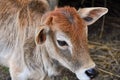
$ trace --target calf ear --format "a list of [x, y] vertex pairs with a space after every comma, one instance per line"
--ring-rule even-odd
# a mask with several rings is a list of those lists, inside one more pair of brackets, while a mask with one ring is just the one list
[[99, 7], [94, 7], [92, 8], [82, 8], [78, 10], [78, 12], [81, 18], [83, 18], [83, 19], [87, 25], [91, 25], [92, 24], [105, 14], [109, 11], [108, 10], [107, 8]]
[[43, 15], [41, 19], [41, 24], [43, 24], [43, 25], [37, 28], [36, 33], [36, 39], [35, 37], [36, 44], [41, 44], [45, 42], [46, 41], [46, 37], [50, 29], [50, 27], [47, 26], [49, 25], [50, 26], [52, 23], [52, 17], [49, 17], [49, 13], [47, 13]]
[[58, 6], [58, 0], [47, 0], [49, 5], [50, 5], [50, 9], [53, 10]]
[[46, 40], [47, 30], [45, 28], [41, 27], [40, 29], [37, 29], [36, 34], [35, 40], [36, 44], [43, 44]]

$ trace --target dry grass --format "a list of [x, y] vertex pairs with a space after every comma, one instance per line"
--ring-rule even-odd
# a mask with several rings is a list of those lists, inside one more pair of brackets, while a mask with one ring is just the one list
[[120, 78], [120, 42], [118, 41], [115, 43], [109, 43], [103, 44], [96, 42], [88, 42], [90, 43], [90, 47], [89, 45], [92, 54], [92, 58], [93, 58], [97, 65], [98, 71], [99, 69], [100, 74], [97, 79], [98, 80], [119, 80]]

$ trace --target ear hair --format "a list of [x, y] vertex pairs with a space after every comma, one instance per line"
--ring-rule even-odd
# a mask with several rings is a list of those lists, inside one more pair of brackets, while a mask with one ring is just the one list
[[35, 40], [36, 44], [42, 44], [46, 41], [46, 37], [49, 30], [48, 27], [44, 26], [43, 26], [39, 28], [37, 28], [36, 33]]
[[99, 7], [93, 7], [91, 8], [82, 8], [78, 10], [78, 12], [81, 18], [83, 18], [83, 19], [87, 25], [91, 25], [92, 24], [96, 21], [101, 17], [107, 13], [108, 11], [108, 9], [107, 8]]
[[[50, 27], [52, 24], [53, 17], [51, 17], [49, 12], [45, 14], [44, 14], [41, 19], [41, 23], [42, 25], [41, 26], [37, 28], [36, 33], [36, 37], [35, 38], [36, 44], [41, 44], [45, 42], [46, 38], [46, 36], [50, 28]], [[49, 26], [49, 27], [48, 28], [48, 26]]]

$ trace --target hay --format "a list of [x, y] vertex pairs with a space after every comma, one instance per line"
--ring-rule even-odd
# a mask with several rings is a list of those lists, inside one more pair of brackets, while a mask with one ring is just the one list
[[117, 43], [109, 43], [103, 44], [98, 42], [94, 42], [90, 41], [89, 43], [89, 47], [91, 52], [92, 59], [93, 58], [97, 65], [97, 69], [99, 70], [100, 74], [97, 79], [98, 80], [107, 80], [112, 79], [112, 80], [114, 79], [119, 80], [120, 78], [120, 45], [117, 41]]

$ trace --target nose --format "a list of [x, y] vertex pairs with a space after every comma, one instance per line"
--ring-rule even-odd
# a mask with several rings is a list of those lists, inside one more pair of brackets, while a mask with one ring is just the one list
[[87, 74], [88, 78], [89, 77], [92, 79], [96, 77], [98, 75], [98, 71], [93, 68], [91, 69], [90, 69], [84, 72]]

